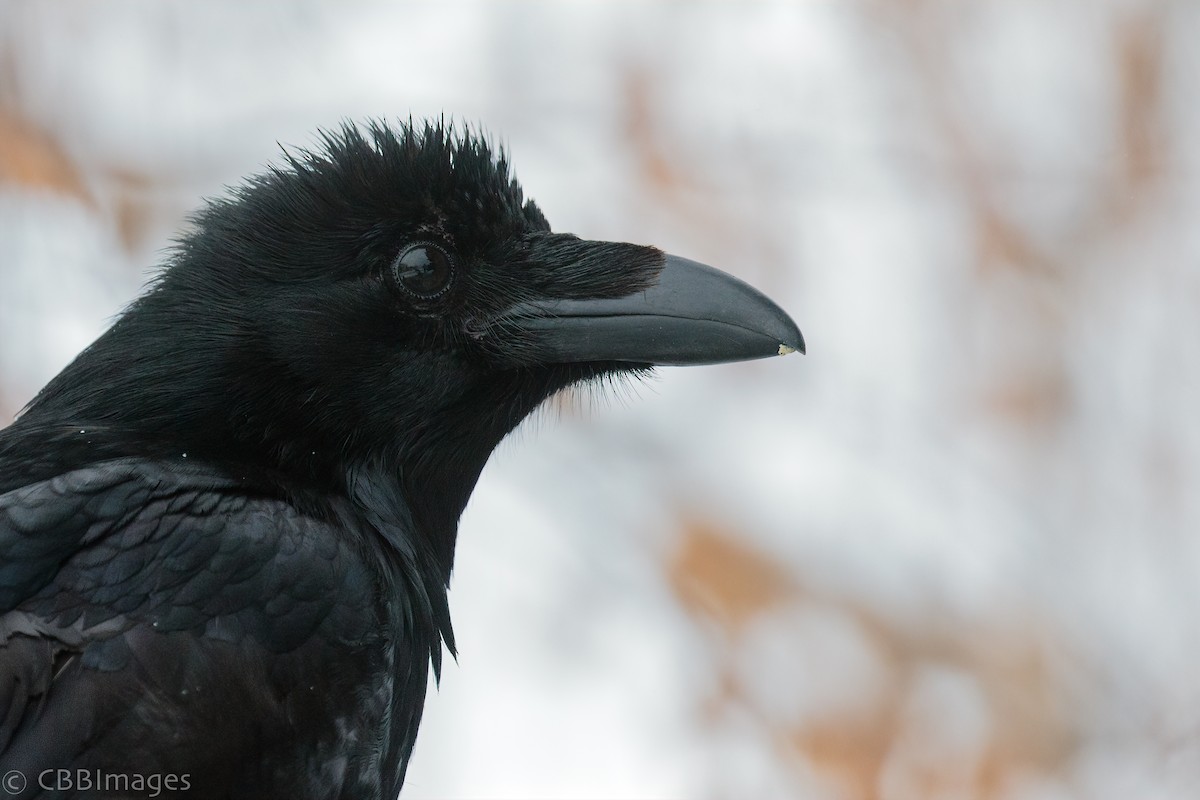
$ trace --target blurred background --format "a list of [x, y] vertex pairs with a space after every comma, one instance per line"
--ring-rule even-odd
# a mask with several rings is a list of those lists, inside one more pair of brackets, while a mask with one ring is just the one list
[[586, 392], [553, 403], [494, 455], [463, 520], [451, 601], [462, 654], [432, 691], [404, 798], [1115, 798], [1194, 798], [1200, 794], [1200, 5], [1192, 0], [866, 0], [748, 3], [63, 2], [0, 0], [0, 421], [3, 425], [137, 293], [200, 203], [344, 119], [446, 117], [483, 126], [510, 150], [517, 175], [559, 231], [647, 243], [722, 267], [760, 286], [790, 310], [808, 336], [809, 356], [693, 370], [672, 369], [609, 396]]

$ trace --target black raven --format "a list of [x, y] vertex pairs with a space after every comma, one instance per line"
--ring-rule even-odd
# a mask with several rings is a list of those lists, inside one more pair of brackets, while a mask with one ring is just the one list
[[47, 386], [0, 436], [0, 787], [16, 797], [143, 796], [172, 793], [205, 798], [394, 798], [400, 789], [422, 711], [430, 665], [438, 674], [443, 648], [455, 652], [446, 597], [460, 515], [488, 456], [503, 437], [549, 396], [573, 384], [662, 365], [709, 364], [803, 351], [802, 335], [787, 315], [758, 291], [715, 269], [642, 245], [590, 241], [556, 232], [510, 176], [504, 154], [470, 131], [410, 123], [343, 127], [203, 209], [149, 290]]

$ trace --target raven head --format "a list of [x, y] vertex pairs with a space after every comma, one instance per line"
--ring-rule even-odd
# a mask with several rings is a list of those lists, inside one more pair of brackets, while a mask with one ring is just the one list
[[640, 245], [588, 241], [552, 231], [543, 215], [509, 175], [506, 160], [478, 137], [438, 125], [390, 127], [377, 123], [364, 131], [350, 125], [324, 137], [321, 150], [288, 156], [286, 165], [254, 178], [227, 198], [209, 203], [150, 290], [35, 400], [25, 417], [55, 420], [110, 436], [121, 454], [181, 457], [271, 471], [325, 490], [343, 487], [348, 473], [372, 464], [397, 475], [422, 527], [452, 530], [485, 461], [499, 440], [549, 395], [580, 380], [651, 365], [717, 363], [804, 350], [802, 335], [786, 314], [756, 290], [714, 269]]

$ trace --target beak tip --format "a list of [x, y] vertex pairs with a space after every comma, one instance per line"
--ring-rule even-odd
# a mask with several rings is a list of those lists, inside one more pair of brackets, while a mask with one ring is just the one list
[[793, 346], [781, 343], [779, 345], [777, 353], [779, 356], [783, 356], [798, 352], [802, 355], [806, 353], [805, 343], [801, 340], [799, 341], [797, 346]]
[[791, 318], [780, 312], [786, 321], [785, 329], [778, 332], [778, 347], [777, 354], [782, 356], [794, 353], [806, 354], [806, 345], [803, 335]]
[[797, 339], [796, 344], [785, 344], [780, 342], [779, 346], [778, 355], [790, 355], [794, 353], [805, 354], [804, 339]]

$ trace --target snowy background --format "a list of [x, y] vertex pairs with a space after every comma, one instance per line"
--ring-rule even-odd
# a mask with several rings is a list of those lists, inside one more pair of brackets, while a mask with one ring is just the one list
[[559, 231], [656, 245], [737, 273], [777, 298], [806, 332], [809, 356], [703, 369], [670, 369], [618, 396], [556, 403], [503, 445], [488, 467], [463, 521], [452, 603], [462, 655], [431, 696], [404, 798], [1001, 798], [1008, 800], [1195, 798], [1200, 790], [1200, 43], [1200, 4], [1190, 0], [866, 0], [748, 3], [65, 2], [0, 0], [0, 425], [4, 423], [135, 295], [188, 213], [202, 201], [344, 118], [448, 116], [482, 124], [510, 148], [517, 175]]

